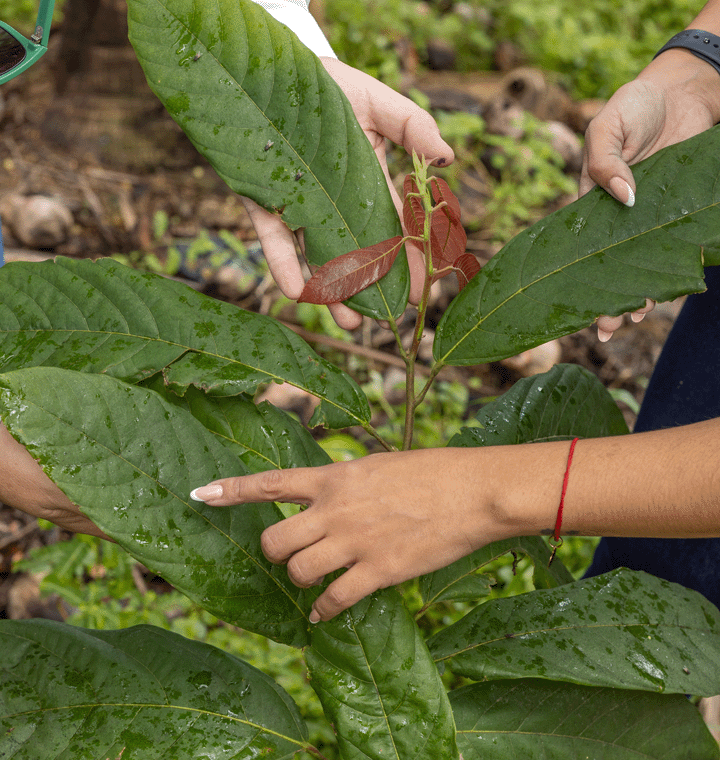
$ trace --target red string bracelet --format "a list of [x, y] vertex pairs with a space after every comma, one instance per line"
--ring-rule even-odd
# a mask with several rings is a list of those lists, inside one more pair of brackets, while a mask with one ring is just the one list
[[568, 485], [570, 470], [576, 444], [579, 438], [575, 437], [571, 442], [564, 476], [561, 494], [557, 515], [553, 539], [554, 539], [554, 544], [551, 540], [552, 552], [548, 563], [548, 567], [552, 563], [557, 549], [562, 545], [563, 540], [560, 535], [560, 531], [562, 523], [564, 502]]

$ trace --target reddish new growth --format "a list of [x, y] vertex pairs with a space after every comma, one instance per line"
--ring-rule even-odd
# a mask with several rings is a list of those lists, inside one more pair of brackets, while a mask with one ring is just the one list
[[[431, 283], [455, 271], [461, 291], [481, 268], [475, 256], [465, 252], [467, 237], [461, 222], [461, 212], [459, 202], [444, 180], [434, 176], [427, 179], [423, 166], [423, 171], [417, 170], [405, 178], [404, 187], [403, 221], [406, 233], [404, 237], [398, 236], [340, 256], [320, 267], [306, 284], [298, 301], [320, 304], [334, 303], [346, 300], [381, 279], [391, 268], [404, 243], [409, 240], [415, 243], [431, 259], [426, 269]], [[427, 225], [428, 212], [431, 220]]]

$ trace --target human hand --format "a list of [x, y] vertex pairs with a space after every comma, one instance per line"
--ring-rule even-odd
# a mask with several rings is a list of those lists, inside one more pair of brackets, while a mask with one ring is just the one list
[[68, 530], [108, 538], [88, 518], [81, 514], [79, 510], [47, 476], [25, 448], [13, 438], [4, 426], [0, 423], [0, 501], [36, 517], [48, 520]]
[[[389, 175], [385, 152], [385, 137], [408, 150], [433, 159], [437, 166], [449, 165], [454, 159], [453, 151], [442, 139], [433, 117], [414, 103], [372, 77], [330, 57], [320, 59], [328, 72], [338, 84], [349, 99], [356, 117], [374, 149], [387, 179], [391, 194], [401, 217], [402, 204]], [[271, 272], [280, 289], [288, 298], [297, 299], [304, 288], [304, 279], [296, 253], [295, 236], [278, 215], [268, 212], [250, 199], [243, 198], [243, 202], [257, 233]], [[410, 302], [417, 303], [421, 295], [424, 276], [424, 267], [418, 250], [406, 245], [411, 276]], [[329, 308], [338, 325], [346, 329], [354, 329], [362, 323], [362, 316], [342, 304], [332, 304]], [[297, 242], [303, 248], [301, 231]]]
[[[689, 138], [709, 128], [720, 119], [720, 80], [717, 73], [710, 65], [683, 49], [671, 49], [658, 56], [637, 78], [619, 89], [590, 124], [586, 132], [583, 166], [580, 183], [580, 195], [586, 194], [596, 183], [618, 200], [628, 206], [634, 206], [636, 186], [630, 166], [667, 146]], [[608, 340], [622, 323], [623, 317], [600, 317], [597, 321], [599, 340]], [[649, 299], [644, 308], [633, 313], [632, 318], [637, 322], [655, 306]]]
[[[317, 467], [280, 470], [221, 480], [192, 492], [192, 497], [215, 507], [266, 501], [292, 502], [307, 505], [308, 509], [267, 528], [261, 536], [261, 549], [272, 563], [287, 563], [288, 576], [299, 588], [319, 584], [325, 575], [341, 568], [350, 568], [327, 587], [314, 603], [310, 621], [327, 620], [374, 591], [438, 569], [492, 541], [523, 534], [508, 524], [484, 476], [468, 481], [472, 471], [493, 472], [493, 467], [506, 474], [499, 458], [507, 459], [507, 446], [491, 449], [433, 449], [377, 454], [353, 461]], [[485, 464], [478, 468], [479, 456]]]

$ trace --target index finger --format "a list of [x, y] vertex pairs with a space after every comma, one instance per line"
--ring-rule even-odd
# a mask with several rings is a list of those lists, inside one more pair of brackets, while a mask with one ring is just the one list
[[204, 502], [211, 506], [227, 506], [245, 503], [279, 501], [310, 505], [319, 490], [320, 468], [298, 468], [285, 470], [272, 470], [264, 472], [216, 480], [211, 483], [193, 490], [190, 495], [193, 500]]
[[243, 197], [242, 201], [254, 227], [273, 278], [284, 295], [292, 299], [297, 299], [300, 295], [304, 286], [304, 279], [300, 265], [297, 258], [294, 235], [285, 223], [280, 215], [271, 213], [250, 199]]

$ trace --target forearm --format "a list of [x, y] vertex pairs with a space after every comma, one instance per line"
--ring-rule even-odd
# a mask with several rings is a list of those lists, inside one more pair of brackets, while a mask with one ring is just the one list
[[[619, 437], [579, 440], [571, 466], [563, 514], [562, 533], [593, 536], [699, 537], [720, 536], [720, 419], [692, 425]], [[508, 472], [492, 479], [498, 482], [504, 479], [511, 484], [499, 503], [514, 535], [552, 533], [555, 523], [570, 442], [554, 442], [517, 447], [517, 455], [508, 452], [507, 464], [502, 465]]]
[[0, 502], [16, 508], [35, 516], [46, 519], [72, 531], [107, 537], [87, 518], [81, 514], [79, 510], [45, 474], [26, 449], [13, 438], [4, 426], [0, 423]]
[[709, 0], [700, 12], [686, 28], [689, 29], [698, 29], [720, 35], [720, 0]]

